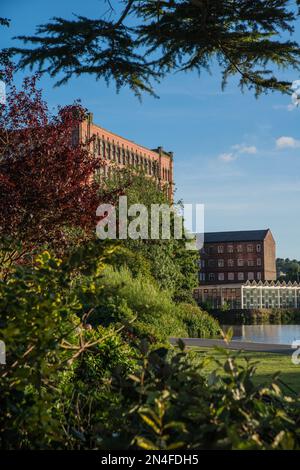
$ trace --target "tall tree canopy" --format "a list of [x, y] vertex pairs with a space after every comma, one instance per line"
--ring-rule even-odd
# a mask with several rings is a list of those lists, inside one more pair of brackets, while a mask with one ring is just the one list
[[238, 75], [240, 88], [253, 88], [257, 95], [270, 90], [289, 91], [290, 83], [277, 77], [278, 70], [289, 68], [299, 70], [300, 47], [298, 43], [291, 39], [298, 13], [299, 0], [119, 0], [107, 2], [110, 6], [108, 15], [93, 19], [77, 15], [72, 20], [55, 17], [49, 23], [38, 26], [34, 36], [19, 36], [18, 38], [31, 45], [27, 47], [14, 48], [13, 52], [20, 54], [20, 67], [39, 65], [39, 69], [49, 73], [53, 77], [60, 75], [57, 84], [65, 83], [73, 76], [92, 74], [107, 81], [114, 81], [118, 89], [126, 84], [139, 96], [145, 91], [154, 94], [153, 80], [159, 80], [170, 72], [208, 69], [215, 60], [221, 68], [224, 86], [229, 76]]
[[78, 103], [58, 109], [57, 113], [52, 115], [42, 97], [42, 92], [37, 87], [37, 76], [25, 78], [20, 89], [15, 86], [11, 69], [7, 69], [1, 73], [7, 85], [7, 104], [0, 104], [0, 239], [8, 236], [17, 240], [36, 244], [64, 238], [63, 226], [72, 226], [94, 231], [96, 223], [95, 213], [99, 203], [98, 186], [92, 179], [95, 170], [103, 164], [89, 153], [89, 140], [86, 144], [78, 141], [76, 129], [85, 117], [85, 110]]

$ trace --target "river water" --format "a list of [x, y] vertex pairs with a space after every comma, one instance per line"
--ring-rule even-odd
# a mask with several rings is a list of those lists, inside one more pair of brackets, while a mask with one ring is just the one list
[[291, 345], [293, 341], [300, 340], [300, 325], [267, 325], [222, 325], [223, 330], [227, 331], [229, 327], [233, 329], [233, 339], [235, 340], [255, 342]]

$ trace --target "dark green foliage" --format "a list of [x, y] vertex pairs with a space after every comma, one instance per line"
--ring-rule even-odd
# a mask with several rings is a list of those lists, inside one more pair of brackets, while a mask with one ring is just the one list
[[[119, 257], [119, 252], [111, 259], [111, 263], [117, 267], [125, 266], [129, 268], [134, 275], [139, 273], [149, 276], [157, 283], [160, 288], [171, 292], [174, 300], [193, 303], [192, 291], [197, 286], [198, 280], [198, 266], [197, 262], [199, 258], [198, 251], [191, 251], [186, 249], [186, 237], [176, 240], [173, 236], [174, 218], [177, 217], [176, 213], [171, 213], [170, 222], [170, 230], [171, 238], [167, 240], [162, 239], [156, 240], [133, 240], [129, 238], [121, 241], [122, 247]], [[105, 188], [102, 189], [101, 197], [105, 197], [106, 191], [113, 192], [115, 188], [122, 187], [126, 188], [126, 194], [128, 202], [128, 207], [133, 204], [144, 204], [151, 215], [151, 204], [165, 204], [169, 206], [171, 205], [163, 191], [160, 190], [156, 181], [148, 178], [142, 173], [135, 173], [130, 169], [120, 171], [116, 170], [115, 175], [105, 181]], [[150, 219], [149, 221], [149, 235], [150, 233]]]
[[299, 261], [295, 259], [291, 260], [288, 258], [285, 259], [281, 258], [277, 258], [276, 262], [277, 274], [278, 278], [282, 281], [290, 282], [289, 281], [295, 282], [300, 282], [300, 261]]
[[64, 73], [63, 77], [57, 84], [66, 82], [72, 75], [92, 74], [97, 78], [103, 77], [107, 81], [114, 80], [118, 89], [126, 84], [139, 96], [145, 91], [154, 93], [150, 79], [160, 79], [170, 72], [208, 69], [216, 60], [220, 67], [224, 85], [229, 77], [238, 75], [240, 88], [254, 89], [257, 95], [270, 90], [289, 91], [290, 84], [277, 78], [278, 69], [299, 69], [299, 46], [295, 41], [289, 40], [286, 36], [293, 33], [299, 3], [286, 0], [174, 0], [170, 1], [158, 0], [127, 0], [124, 8], [124, 2], [116, 1], [110, 4], [118, 10], [125, 8], [114, 22], [111, 10], [106, 17], [91, 19], [78, 15], [72, 20], [53, 18], [51, 22], [38, 27], [35, 35], [19, 37], [26, 43], [30, 44], [31, 48], [13, 48], [14, 53], [21, 54], [20, 67], [37, 65], [52, 76]]
[[266, 324], [272, 324], [276, 325], [285, 324], [298, 324], [300, 320], [300, 310], [298, 309], [289, 308], [283, 309], [284, 308], [254, 309], [230, 309], [228, 312], [220, 309], [207, 309], [212, 316], [218, 320], [222, 324], [234, 324], [238, 325], [245, 324], [253, 325]]
[[[7, 66], [9, 63], [11, 55], [11, 52], [7, 49], [3, 49], [1, 50], [0, 51], [0, 65], [3, 66]], [[0, 26], [9, 27], [10, 25], [10, 20], [6, 18], [0, 17]], [[3, 78], [4, 78], [2, 73], [0, 70], [0, 79]]]
[[189, 337], [198, 338], [204, 338], [215, 337], [219, 336], [220, 332], [220, 327], [217, 321], [214, 321], [211, 315], [204, 311], [199, 309], [199, 307], [188, 304], [183, 303], [179, 304], [180, 316], [187, 329]]
[[299, 398], [286, 397], [276, 383], [276, 376], [272, 384], [264, 386], [257, 386], [252, 383], [256, 365], [247, 362], [243, 365], [238, 364], [233, 354], [224, 351], [226, 358], [225, 363], [214, 360], [215, 369], [206, 380], [203, 373], [206, 357], [197, 362], [192, 361], [190, 355], [184, 351], [182, 342], [180, 352], [167, 355], [162, 349], [149, 352], [144, 344], [139, 368], [134, 375], [129, 377], [126, 381], [116, 378], [116, 388], [123, 394], [122, 413], [123, 425], [116, 437], [112, 437], [108, 444], [118, 446], [118, 440], [122, 448], [140, 448], [148, 450], [201, 449], [237, 449], [241, 450], [268, 449], [298, 449], [300, 444], [300, 405]]
[[[166, 332], [185, 326], [193, 335], [200, 330], [212, 334], [218, 326], [210, 317], [191, 305], [174, 304], [167, 293], [159, 292], [149, 280], [133, 279], [128, 270], [119, 273], [104, 265], [114, 248], [104, 243], [84, 246], [65, 259], [60, 260], [43, 251], [30, 266], [17, 267], [6, 282], [0, 281], [1, 339], [5, 340], [7, 351], [7, 365], [0, 368], [0, 449], [122, 449], [133, 448], [156, 449], [296, 449], [300, 447], [300, 404], [297, 396], [285, 396], [277, 384], [277, 375], [271, 385], [257, 386], [253, 383], [255, 364], [235, 362], [235, 355], [224, 350], [225, 362], [210, 358], [214, 365], [213, 372], [208, 375], [204, 372], [208, 357], [185, 352], [183, 342], [179, 340], [180, 352], [173, 351], [168, 347], [148, 346], [148, 342], [129, 337], [129, 326], [136, 322], [139, 335], [149, 337], [160, 328]], [[99, 321], [97, 325], [93, 322], [94, 312]]]
[[[0, 420], [0, 447], [8, 449], [62, 447], [72, 442], [72, 433], [65, 435], [64, 426], [77, 428], [76, 402], [82, 400], [81, 393], [85, 393], [90, 399], [105, 389], [105, 380], [117, 365], [128, 371], [132, 368], [130, 356], [134, 354], [128, 345], [123, 341], [114, 327], [91, 329], [88, 320], [89, 312], [84, 312], [78, 289], [72, 289], [72, 279], [79, 267], [81, 256], [87, 267], [90, 250], [86, 250], [85, 254], [81, 253], [64, 263], [45, 252], [35, 259], [33, 266], [17, 267], [6, 282], [0, 280], [1, 339], [5, 342], [7, 354], [7, 365], [0, 368], [0, 385], [1, 389], [0, 402], [1, 411]], [[105, 257], [110, 252], [104, 244], [102, 250], [98, 248], [93, 254], [98, 263], [90, 266], [91, 275], [89, 285], [91, 290]], [[66, 413], [65, 409], [71, 406], [75, 407]], [[89, 387], [92, 381], [94, 387]]]
[[[93, 307], [93, 312], [90, 317], [90, 322], [94, 325], [100, 325], [108, 326], [114, 324], [117, 328], [121, 325], [127, 323], [122, 333], [136, 344], [141, 338], [145, 338], [152, 343], [163, 342], [167, 344], [170, 337], [186, 337], [190, 336], [201, 337], [217, 336], [219, 332], [218, 323], [211, 317], [196, 306], [180, 303], [174, 303], [169, 292], [161, 289], [150, 279], [141, 275], [134, 278], [127, 269], [115, 270], [107, 267], [103, 272], [103, 276], [96, 281], [93, 289], [85, 289], [85, 279], [80, 279], [80, 294], [84, 307], [84, 311], [88, 311]], [[87, 278], [87, 283], [91, 282]]]

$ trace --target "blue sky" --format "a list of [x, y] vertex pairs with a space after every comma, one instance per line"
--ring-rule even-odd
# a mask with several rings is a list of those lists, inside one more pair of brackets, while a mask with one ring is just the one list
[[[221, 78], [217, 68], [213, 68], [212, 76], [204, 72], [200, 78], [195, 74], [176, 74], [168, 77], [156, 89], [160, 99], [145, 96], [141, 104], [127, 88], [116, 94], [113, 84], [109, 89], [103, 81], [96, 81], [93, 76], [73, 79], [66, 85], [59, 88], [53, 88], [55, 80], [45, 77], [40, 82], [50, 107], [70, 103], [79, 98], [84, 106], [94, 113], [94, 119], [96, 123], [141, 144], [151, 148], [161, 145], [167, 150], [173, 150], [175, 155], [176, 198], [188, 203], [205, 203], [205, 230], [211, 231], [271, 228], [277, 243], [277, 256], [300, 259], [300, 131], [299, 126], [300, 108], [292, 108], [290, 97], [276, 93], [261, 97], [257, 100], [251, 92], [241, 93], [233, 79], [223, 93], [221, 89]], [[1, 0], [1, 15], [12, 20], [11, 28], [1, 30], [1, 47], [17, 43], [10, 38], [19, 34], [32, 34], [36, 25], [46, 22], [53, 16], [69, 17], [75, 13], [97, 18], [103, 10], [105, 0], [71, 0], [44, 2], [33, 0]], [[290, 80], [300, 79], [300, 74], [291, 73], [286, 75]], [[295, 36], [300, 40], [300, 26]]]

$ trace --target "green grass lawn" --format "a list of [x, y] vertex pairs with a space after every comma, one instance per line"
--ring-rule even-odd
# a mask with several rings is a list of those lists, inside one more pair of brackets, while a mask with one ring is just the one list
[[[291, 355], [269, 353], [255, 352], [246, 351], [248, 352], [243, 352], [237, 360], [240, 364], [244, 363], [246, 358], [252, 362], [256, 362], [257, 364], [256, 374], [254, 379], [257, 384], [266, 383], [271, 380], [272, 377], [275, 373], [280, 371], [280, 380], [286, 384], [285, 391], [289, 393], [289, 387], [300, 394], [300, 365], [294, 365], [291, 359]], [[211, 356], [217, 356], [219, 360], [225, 358], [225, 354], [210, 348], [193, 348], [194, 351], [202, 355]], [[204, 368], [208, 373], [216, 369], [217, 365], [211, 362]], [[233, 351], [233, 355], [237, 354]]]

